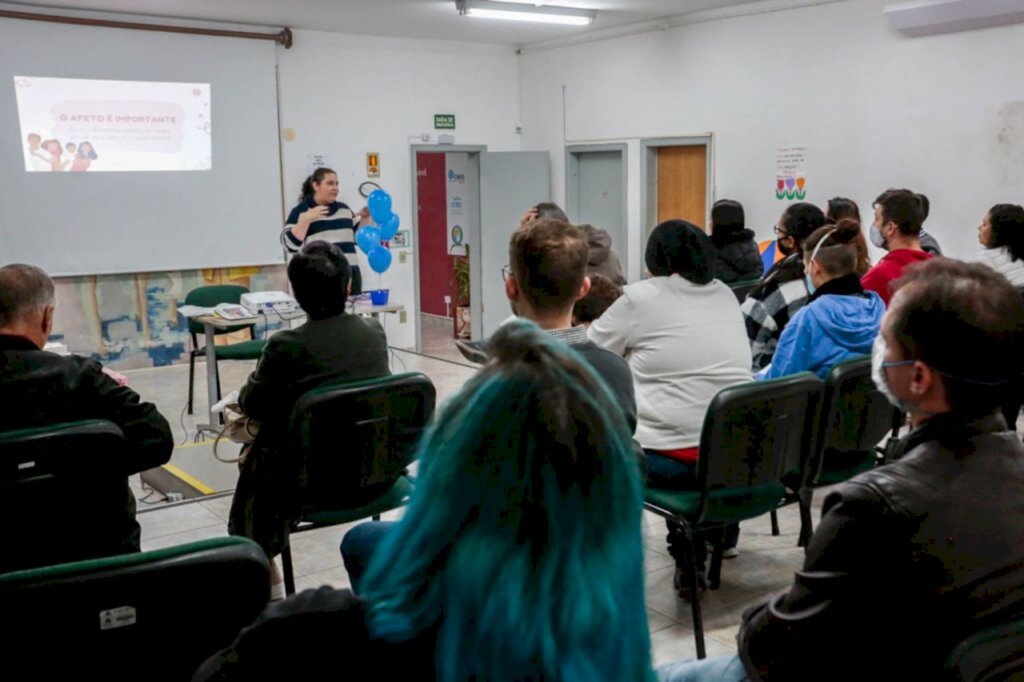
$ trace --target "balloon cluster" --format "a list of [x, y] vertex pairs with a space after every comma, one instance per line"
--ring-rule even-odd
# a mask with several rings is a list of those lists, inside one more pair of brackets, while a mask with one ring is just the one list
[[373, 223], [359, 228], [356, 234], [356, 240], [360, 249], [367, 255], [370, 267], [378, 274], [382, 273], [388, 269], [392, 262], [392, 255], [390, 249], [382, 246], [381, 242], [393, 239], [399, 230], [400, 222], [399, 216], [392, 211], [392, 198], [386, 191], [378, 189], [370, 193], [367, 204]]

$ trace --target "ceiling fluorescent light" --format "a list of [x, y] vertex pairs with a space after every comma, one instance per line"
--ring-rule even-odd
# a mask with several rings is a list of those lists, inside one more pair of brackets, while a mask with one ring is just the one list
[[597, 11], [563, 7], [532, 5], [492, 0], [456, 0], [457, 8], [462, 15], [480, 18], [580, 26], [593, 24]]

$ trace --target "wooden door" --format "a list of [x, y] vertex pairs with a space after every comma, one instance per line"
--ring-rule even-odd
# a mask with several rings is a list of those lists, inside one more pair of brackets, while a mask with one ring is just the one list
[[686, 220], [706, 230], [707, 202], [707, 147], [703, 145], [659, 147], [657, 154], [657, 194], [657, 223], [672, 219], [681, 219]]

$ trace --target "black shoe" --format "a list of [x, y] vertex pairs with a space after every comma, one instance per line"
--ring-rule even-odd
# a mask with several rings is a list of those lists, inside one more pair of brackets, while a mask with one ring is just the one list
[[[675, 571], [674, 580], [674, 588], [678, 597], [686, 601], [692, 601], [692, 595], [689, 586], [685, 569], [677, 567]], [[707, 590], [707, 583], [703, 570], [698, 570], [697, 577], [697, 589], [703, 591]]]

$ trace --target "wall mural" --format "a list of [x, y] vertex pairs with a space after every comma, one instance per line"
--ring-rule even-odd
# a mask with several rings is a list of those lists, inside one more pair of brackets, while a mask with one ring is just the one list
[[[90, 356], [115, 369], [129, 369], [164, 366], [187, 361], [190, 342], [187, 325], [177, 314], [177, 307], [189, 291], [197, 287], [214, 284], [240, 284], [252, 290], [288, 290], [285, 266], [271, 266], [196, 270], [173, 272], [106, 275], [59, 278], [55, 280], [57, 300], [54, 339], [63, 342], [72, 353]], [[243, 332], [236, 338], [218, 336], [218, 343], [227, 343], [248, 338], [248, 334]], [[279, 323], [270, 325], [270, 330], [280, 327]]]

